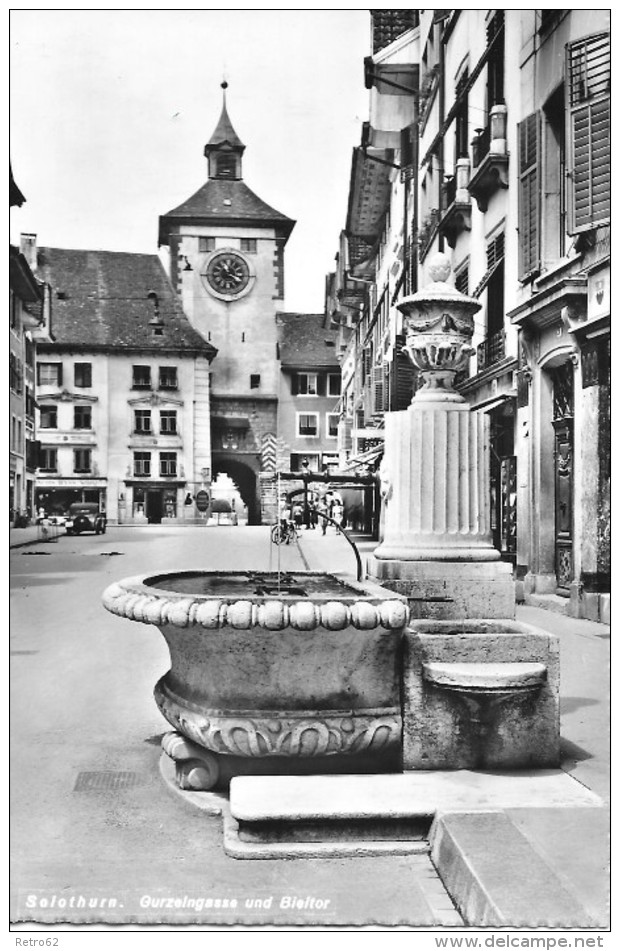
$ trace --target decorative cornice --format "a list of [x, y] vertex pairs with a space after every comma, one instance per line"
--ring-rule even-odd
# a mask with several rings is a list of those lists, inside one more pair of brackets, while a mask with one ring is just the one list
[[169, 592], [155, 593], [155, 589], [147, 587], [142, 576], [114, 583], [105, 590], [102, 599], [105, 608], [112, 613], [129, 620], [160, 626], [170, 624], [181, 628], [201, 627], [207, 630], [229, 627], [237, 629], [261, 628], [269, 631], [282, 630], [287, 627], [302, 631], [311, 631], [321, 626], [329, 630], [342, 630], [350, 626], [360, 630], [371, 630], [380, 627], [389, 630], [396, 630], [405, 626], [409, 618], [408, 606], [404, 600], [389, 599], [376, 601], [351, 598], [347, 600], [293, 600], [289, 597], [219, 598], [172, 596]]

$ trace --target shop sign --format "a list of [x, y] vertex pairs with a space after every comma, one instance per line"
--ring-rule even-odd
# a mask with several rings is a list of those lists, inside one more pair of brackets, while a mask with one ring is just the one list
[[198, 511], [202, 512], [206, 512], [209, 506], [210, 498], [209, 494], [206, 490], [201, 490], [196, 493], [195, 500]]

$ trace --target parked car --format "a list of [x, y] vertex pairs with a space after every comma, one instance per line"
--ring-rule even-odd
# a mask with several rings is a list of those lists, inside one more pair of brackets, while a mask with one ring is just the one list
[[97, 503], [74, 503], [69, 506], [69, 512], [65, 522], [66, 533], [69, 535], [76, 535], [85, 532], [93, 531], [97, 535], [106, 533], [107, 520], [105, 514], [100, 512]]

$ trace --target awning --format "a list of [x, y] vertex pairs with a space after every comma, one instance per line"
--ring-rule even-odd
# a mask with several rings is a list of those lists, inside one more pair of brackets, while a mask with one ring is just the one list
[[391, 167], [372, 160], [374, 156], [386, 161], [391, 161], [391, 154], [390, 150], [368, 149], [366, 153], [362, 147], [355, 147], [353, 155], [346, 228], [347, 234], [360, 237], [372, 243], [379, 235], [383, 226], [384, 216], [389, 203], [391, 185], [390, 180]]
[[477, 404], [472, 404], [472, 410], [487, 413], [492, 411], [511, 400], [516, 400], [516, 392], [505, 392], [495, 397]]
[[478, 285], [473, 292], [471, 296], [477, 298], [480, 296], [497, 270], [504, 260], [504, 256], [501, 256], [487, 271]]
[[380, 446], [366, 451], [353, 458], [348, 460], [346, 465], [341, 468], [345, 472], [351, 471], [360, 466], [368, 466], [378, 462], [384, 453], [384, 447]]
[[412, 97], [417, 93], [419, 72], [419, 64], [401, 63], [377, 63], [369, 56], [364, 59], [364, 65], [365, 85], [367, 89], [375, 88], [381, 95], [402, 96]]

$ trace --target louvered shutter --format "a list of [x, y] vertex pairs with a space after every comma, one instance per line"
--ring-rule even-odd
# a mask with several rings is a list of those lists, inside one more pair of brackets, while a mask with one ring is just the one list
[[374, 413], [381, 413], [384, 409], [384, 392], [383, 369], [383, 365], [378, 366], [373, 368], [373, 393]]
[[291, 383], [291, 391], [292, 395], [298, 395], [299, 391], [298, 373], [293, 373]]
[[540, 142], [540, 121], [538, 113], [534, 113], [518, 124], [519, 158], [519, 278], [522, 280], [540, 269], [540, 195], [539, 172]]
[[415, 371], [412, 362], [405, 352], [399, 351], [395, 356], [393, 367], [393, 383], [392, 392], [393, 396], [392, 409], [398, 411], [407, 409], [411, 403], [414, 391], [414, 381]]
[[567, 90], [569, 162], [569, 234], [575, 234], [589, 230], [599, 224], [606, 223], [610, 218], [610, 38], [608, 33], [594, 35], [567, 46]]

